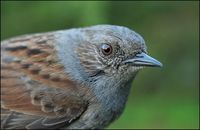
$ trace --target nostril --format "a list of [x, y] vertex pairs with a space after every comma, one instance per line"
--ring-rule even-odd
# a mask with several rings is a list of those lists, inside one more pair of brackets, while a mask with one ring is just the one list
[[143, 57], [142, 52], [139, 52], [134, 56], [138, 58], [143, 58], [144, 56]]

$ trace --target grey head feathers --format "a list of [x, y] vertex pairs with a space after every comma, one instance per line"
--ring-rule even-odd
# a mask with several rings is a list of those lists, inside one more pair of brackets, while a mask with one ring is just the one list
[[[141, 36], [135, 32], [125, 27], [120, 26], [108, 25], [95, 25], [97, 26], [67, 30], [58, 32], [57, 38], [57, 45], [56, 45], [61, 61], [65, 66], [67, 72], [73, 77], [79, 81], [91, 81], [93, 75], [105, 73], [104, 77], [105, 76], [113, 78], [113, 77], [117, 78], [117, 77], [121, 78], [124, 74], [127, 75], [125, 69], [126, 69], [128, 74], [132, 69], [131, 73], [135, 68], [119, 67], [120, 62], [124, 59], [131, 56], [140, 51], [146, 52], [146, 47], [145, 42]], [[112, 57], [105, 57], [101, 55], [100, 46], [103, 43], [108, 43], [112, 45], [114, 49], [115, 53]], [[70, 67], [75, 66], [77, 67]]]

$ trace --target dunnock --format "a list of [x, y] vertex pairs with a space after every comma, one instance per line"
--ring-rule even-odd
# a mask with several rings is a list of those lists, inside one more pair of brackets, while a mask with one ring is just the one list
[[86, 128], [93, 129], [106, 127], [122, 113], [130, 90], [130, 83], [136, 75], [139, 70], [146, 66], [157, 67], [163, 66], [160, 62], [147, 55], [145, 42], [141, 36], [135, 32], [125, 27], [110, 25], [99, 25], [95, 26], [37, 34], [20, 36], [1, 42], [1, 128], [16, 129], [52, 129], [65, 128], [69, 129], [78, 128]]

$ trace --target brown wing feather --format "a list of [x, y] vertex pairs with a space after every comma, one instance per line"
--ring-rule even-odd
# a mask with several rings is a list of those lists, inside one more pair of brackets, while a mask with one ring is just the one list
[[[72, 120], [76, 118], [82, 114], [85, 110], [88, 104], [81, 98], [79, 93], [76, 92], [77, 88], [75, 83], [68, 79], [68, 75], [64, 72], [64, 68], [59, 62], [56, 56], [56, 52], [53, 39], [53, 34], [49, 33], [44, 34], [40, 34], [28, 36], [25, 36], [5, 41], [1, 45], [1, 98], [2, 116], [3, 120], [8, 123], [4, 123], [5, 127], [10, 128], [46, 128], [56, 126], [55, 129], [59, 126], [64, 122]], [[20, 123], [27, 126], [20, 126], [15, 124]], [[14, 110], [15, 116], [10, 116], [13, 112]], [[15, 117], [15, 121], [11, 120]], [[23, 118], [28, 120], [26, 122]]]

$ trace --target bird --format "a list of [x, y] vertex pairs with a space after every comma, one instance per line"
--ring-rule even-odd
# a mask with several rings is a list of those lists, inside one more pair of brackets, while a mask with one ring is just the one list
[[1, 129], [102, 129], [107, 127], [123, 113], [131, 87], [131, 83], [140, 70], [147, 67], [162, 67], [162, 63], [147, 54], [147, 47], [142, 36], [131, 29], [127, 27], [116, 25], [103, 24], [101, 25], [92, 25], [87, 27], [83, 27], [39, 33], [23, 35], [1, 41]]

